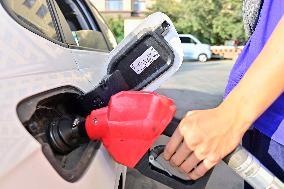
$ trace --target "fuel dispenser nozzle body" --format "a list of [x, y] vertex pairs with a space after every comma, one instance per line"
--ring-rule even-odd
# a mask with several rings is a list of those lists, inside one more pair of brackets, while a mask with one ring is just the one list
[[158, 137], [161, 135], [171, 121], [175, 113], [176, 109], [172, 100], [164, 96], [162, 96], [152, 92], [144, 92], [124, 91], [126, 92], [121, 92], [111, 97], [108, 106], [92, 111], [90, 115], [88, 115], [86, 119], [76, 117], [73, 121], [65, 118], [52, 123], [49, 130], [50, 141], [54, 149], [62, 153], [67, 153], [84, 141], [92, 140], [101, 140], [107, 150], [116, 161], [128, 167], [134, 168], [137, 163], [150, 148]]
[[176, 108], [172, 100], [166, 97], [150, 92], [121, 92], [111, 98], [108, 106], [99, 110], [95, 110], [87, 117], [85, 126], [88, 137], [91, 140], [101, 140], [107, 150], [116, 161], [133, 169], [137, 163], [150, 148], [154, 143], [156, 139], [160, 136], [172, 119], [175, 113]]

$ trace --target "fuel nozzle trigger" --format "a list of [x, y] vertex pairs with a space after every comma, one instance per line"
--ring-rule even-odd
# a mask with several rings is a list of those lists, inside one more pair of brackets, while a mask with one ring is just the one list
[[174, 166], [170, 165], [169, 161], [168, 161], [163, 158], [163, 154], [165, 147], [165, 145], [158, 145], [160, 146], [156, 146], [150, 151], [149, 162], [150, 164], [156, 168], [166, 172], [169, 176], [186, 181], [188, 181], [190, 180], [188, 176], [177, 169], [177, 167], [172, 167]]
[[164, 150], [164, 146], [160, 145], [162, 146], [158, 146], [154, 147], [155, 148], [151, 150], [150, 153], [149, 159], [149, 163], [153, 166], [168, 173], [171, 176], [173, 176], [172, 173], [169, 172], [168, 169], [159, 162], [157, 160], [158, 157], [162, 154]]

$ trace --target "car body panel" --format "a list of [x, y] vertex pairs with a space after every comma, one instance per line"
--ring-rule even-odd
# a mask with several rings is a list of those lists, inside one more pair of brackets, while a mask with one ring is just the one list
[[[107, 62], [108, 54], [110, 53], [104, 52], [91, 51], [85, 50], [81, 50], [75, 49], [72, 51], [72, 55], [76, 62], [81, 73], [83, 73], [87, 80], [94, 86], [99, 83], [99, 82], [102, 78], [104, 76], [107, 74], [107, 66], [108, 66]], [[93, 58], [96, 57], [95, 59]]]
[[184, 59], [187, 60], [198, 60], [199, 56], [199, 55], [204, 54], [206, 55], [208, 59], [211, 59], [212, 55], [210, 48], [211, 47], [207, 44], [202, 44], [197, 38], [192, 35], [188, 34], [180, 34], [179, 37], [183, 37], [190, 38], [191, 41], [193, 41], [193, 43], [182, 43], [182, 44], [184, 51]]
[[47, 189], [54, 188], [67, 189], [90, 188], [115, 188], [117, 181], [115, 171], [120, 172], [121, 166], [113, 162], [110, 156], [107, 155], [104, 148], [99, 149], [97, 154], [91, 164], [89, 169], [81, 179], [75, 183], [71, 183], [64, 180], [58, 176], [53, 176], [57, 174], [57, 173], [50, 165], [42, 154], [40, 147], [39, 149], [29, 154], [31, 155], [17, 165], [17, 168], [6, 174], [0, 181], [0, 189], [6, 189], [17, 188], [21, 185], [21, 188], [38, 189], [38, 188]]
[[[97, 82], [101, 79], [105, 72], [105, 66], [99, 66], [108, 54], [92, 51], [82, 51], [70, 49], [50, 41], [30, 31], [19, 24], [0, 5], [0, 21], [1, 27], [0, 38], [1, 42], [0, 57], [0, 68], [1, 72], [0, 79], [0, 104], [1, 108], [0, 119], [0, 189], [23, 188], [31, 189], [42, 188], [66, 188], [70, 189], [75, 188], [107, 188], [112, 189], [118, 186], [119, 179], [121, 174], [126, 175], [126, 168], [114, 162], [102, 145], [97, 152], [84, 175], [76, 183], [71, 183], [66, 181], [55, 171], [42, 152], [41, 146], [24, 127], [20, 121], [17, 115], [16, 109], [19, 102], [28, 97], [46, 91], [63, 86], [73, 86], [84, 92], [90, 91], [93, 87], [90, 81]], [[90, 65], [99, 65], [94, 67]]]

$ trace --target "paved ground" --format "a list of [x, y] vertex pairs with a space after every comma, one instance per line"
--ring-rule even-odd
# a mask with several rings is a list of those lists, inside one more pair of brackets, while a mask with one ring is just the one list
[[[215, 107], [222, 101], [222, 97], [228, 77], [230, 71], [232, 67], [232, 61], [224, 61], [213, 61], [206, 63], [185, 62], [177, 73], [156, 92], [158, 92], [172, 98], [175, 102], [178, 108], [176, 117], [182, 117], [187, 110], [202, 109]], [[207, 185], [206, 189], [240, 189], [243, 185], [241, 179], [230, 170], [222, 163], [215, 168], [211, 177]], [[126, 185], [126, 189], [168, 189], [168, 187], [160, 184], [152, 180], [141, 175], [136, 170], [129, 170], [127, 176]], [[166, 143], [167, 138], [163, 137], [158, 143]]]

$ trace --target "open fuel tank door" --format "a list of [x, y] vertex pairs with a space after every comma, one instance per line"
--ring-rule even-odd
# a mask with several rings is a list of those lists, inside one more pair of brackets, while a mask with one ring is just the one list
[[118, 70], [120, 71], [131, 90], [142, 90], [152, 91], [156, 89], [178, 70], [183, 60], [183, 51], [178, 34], [171, 20], [164, 14], [159, 12], [151, 15], [145, 19], [143, 23], [136, 28], [110, 53], [109, 60], [108, 74], [111, 74]]
[[106, 106], [111, 96], [121, 91], [136, 90], [153, 91], [174, 74], [179, 68], [183, 60], [183, 49], [177, 32], [170, 18], [162, 13], [158, 12], [149, 16], [122, 41], [110, 54], [108, 60], [109, 64], [108, 65], [107, 74], [97, 87], [93, 90], [81, 96], [81, 104], [87, 113], [93, 110]]

